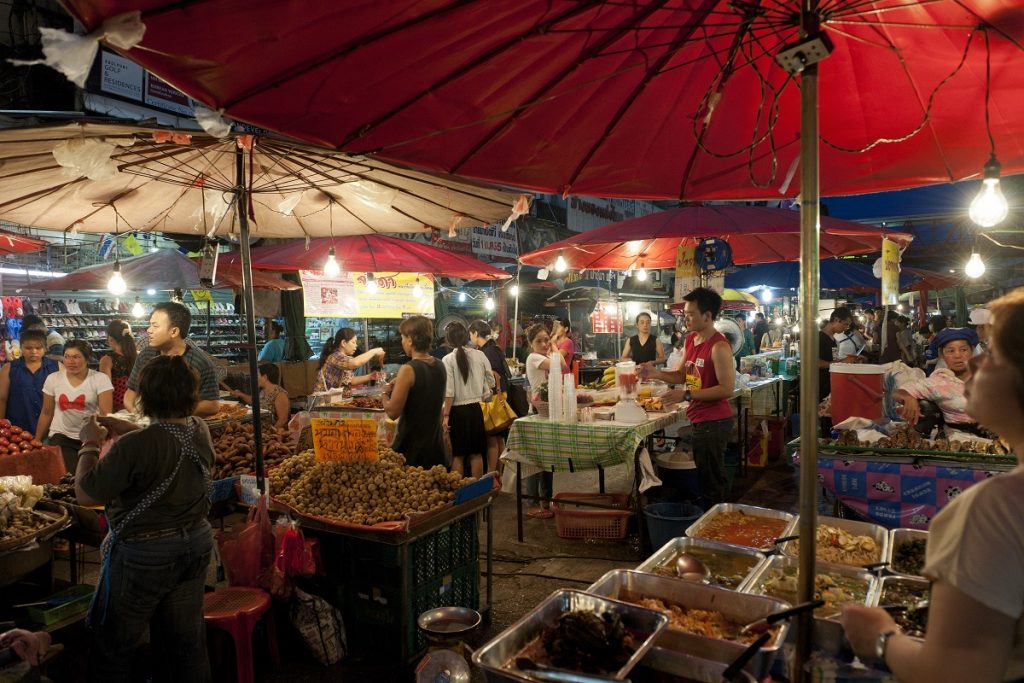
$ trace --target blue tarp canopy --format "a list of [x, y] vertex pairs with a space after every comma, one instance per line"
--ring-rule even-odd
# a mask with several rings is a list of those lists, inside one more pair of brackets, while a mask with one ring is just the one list
[[[764, 286], [773, 288], [796, 289], [800, 286], [799, 262], [777, 262], [753, 265], [725, 275], [725, 287], [736, 289], [748, 289]], [[877, 290], [881, 288], [881, 281], [873, 275], [871, 266], [861, 261], [828, 259], [820, 262], [820, 277], [821, 289], [836, 290]], [[914, 279], [908, 274], [901, 274], [900, 281], [901, 289], [913, 283]]]

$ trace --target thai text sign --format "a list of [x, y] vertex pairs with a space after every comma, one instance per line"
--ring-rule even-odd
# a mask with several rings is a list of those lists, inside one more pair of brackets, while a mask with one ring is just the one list
[[899, 266], [900, 256], [898, 244], [883, 237], [882, 250], [882, 305], [895, 305], [899, 303]]
[[371, 419], [312, 418], [311, 427], [316, 460], [345, 462], [362, 461], [376, 462], [379, 457], [377, 446], [377, 422]]
[[[434, 316], [434, 286], [431, 278], [413, 273], [354, 273], [344, 272], [335, 277], [327, 277], [320, 271], [299, 271], [303, 286], [304, 312], [305, 317], [398, 319], [414, 315]], [[371, 290], [369, 275], [376, 287]], [[417, 285], [421, 293], [417, 297]]]

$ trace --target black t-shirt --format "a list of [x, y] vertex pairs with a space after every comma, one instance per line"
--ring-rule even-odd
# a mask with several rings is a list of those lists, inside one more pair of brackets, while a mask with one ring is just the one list
[[[146, 495], [171, 475], [179, 459], [183, 459], [177, 475], [163, 496], [124, 529], [122, 535], [188, 526], [206, 517], [210, 508], [203, 473], [182, 450], [176, 438], [163, 428], [156, 425], [122, 436], [92, 470], [81, 479], [80, 486], [91, 498], [105, 503], [111, 526], [115, 527]], [[197, 427], [197, 450], [208, 471], [214, 463], [214, 453], [209, 429], [202, 420], [190, 418]]]
[[769, 327], [766, 321], [757, 322], [752, 331], [753, 337], [754, 339], [755, 353], [761, 353], [761, 341], [764, 335], [769, 331]]
[[[831, 363], [833, 360], [833, 349], [837, 347], [836, 343], [832, 337], [823, 331], [819, 331], [819, 360]], [[830, 394], [830, 370], [826, 367], [824, 368], [819, 368], [819, 401], [823, 399]]]

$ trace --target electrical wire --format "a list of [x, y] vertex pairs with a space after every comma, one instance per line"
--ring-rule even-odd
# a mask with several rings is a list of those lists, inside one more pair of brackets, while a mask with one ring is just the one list
[[532, 577], [553, 580], [561, 582], [566, 582], [575, 583], [583, 585], [591, 585], [593, 582], [589, 580], [540, 574], [536, 573], [520, 572], [493, 572], [489, 573], [485, 571], [480, 571], [481, 576], [502, 577]]

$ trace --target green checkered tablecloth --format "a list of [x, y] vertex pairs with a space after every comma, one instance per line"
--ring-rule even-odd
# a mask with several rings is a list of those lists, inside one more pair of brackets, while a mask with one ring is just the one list
[[667, 413], [652, 414], [648, 421], [637, 424], [598, 421], [591, 423], [573, 423], [553, 422], [535, 415], [516, 420], [510, 430], [502, 460], [522, 463], [532, 469], [563, 471], [591, 470], [619, 465], [633, 466], [635, 451], [645, 438], [685, 418], [681, 410]]

